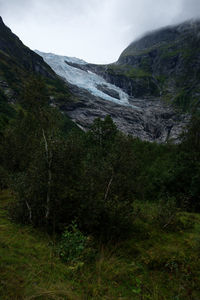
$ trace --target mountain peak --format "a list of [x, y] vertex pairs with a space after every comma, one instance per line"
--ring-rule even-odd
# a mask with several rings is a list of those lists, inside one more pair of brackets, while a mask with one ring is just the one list
[[166, 26], [152, 31], [147, 32], [143, 35], [137, 39], [132, 42], [123, 52], [120, 56], [132, 55], [132, 52], [144, 50], [150, 48], [150, 47], [159, 46], [164, 43], [172, 43], [176, 40], [190, 36], [194, 37], [199, 35], [200, 25], [200, 19], [193, 19], [185, 21], [179, 24]]

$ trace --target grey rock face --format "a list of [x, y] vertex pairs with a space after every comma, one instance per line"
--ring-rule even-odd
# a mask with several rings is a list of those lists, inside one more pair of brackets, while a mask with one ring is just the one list
[[105, 85], [97, 85], [98, 90], [99, 90], [112, 97], [116, 99], [120, 99], [119, 93], [117, 91], [110, 89]]
[[67, 104], [60, 107], [60, 109], [64, 112], [83, 129], [88, 130], [95, 118], [105, 118], [106, 115], [110, 115], [120, 131], [147, 141], [155, 141], [160, 143], [164, 143], [170, 139], [174, 141], [175, 143], [179, 141], [179, 136], [189, 119], [189, 115], [182, 115], [175, 113], [173, 108], [165, 105], [160, 100], [159, 98], [143, 99], [137, 99], [131, 98], [129, 99], [131, 106], [123, 106], [93, 96], [87, 91], [68, 84], [73, 92], [80, 100], [76, 103]]

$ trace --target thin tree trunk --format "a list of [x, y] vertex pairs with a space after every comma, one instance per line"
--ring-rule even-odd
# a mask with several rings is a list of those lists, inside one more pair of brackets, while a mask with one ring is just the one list
[[45, 145], [46, 158], [48, 170], [48, 175], [47, 188], [46, 205], [46, 212], [45, 216], [46, 220], [48, 219], [50, 212], [50, 208], [51, 192], [51, 188], [52, 174], [51, 170], [52, 160], [52, 152], [53, 151], [49, 150], [47, 139], [45, 135], [44, 129], [42, 129], [43, 136]]
[[26, 200], [26, 204], [29, 212], [29, 218], [31, 224], [32, 222], [32, 211], [30, 206]]
[[51, 168], [51, 160], [48, 165], [48, 183], [47, 192], [46, 207], [46, 213], [45, 218], [48, 219], [50, 212], [50, 204], [51, 188], [52, 175]]
[[114, 175], [113, 171], [112, 174], [107, 186], [106, 192], [105, 193], [104, 200], [106, 200], [108, 196], [109, 191], [113, 180]]

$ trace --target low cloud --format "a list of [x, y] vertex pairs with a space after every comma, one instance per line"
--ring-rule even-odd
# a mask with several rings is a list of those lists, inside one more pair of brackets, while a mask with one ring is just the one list
[[33, 49], [70, 56], [75, 56], [86, 60], [90, 62], [101, 63], [106, 63], [115, 61], [126, 46], [135, 39], [146, 32], [160, 27], [181, 22], [188, 19], [200, 17], [200, 0], [100, 0], [0, 0], [0, 13], [6, 23], [21, 39], [24, 43]]

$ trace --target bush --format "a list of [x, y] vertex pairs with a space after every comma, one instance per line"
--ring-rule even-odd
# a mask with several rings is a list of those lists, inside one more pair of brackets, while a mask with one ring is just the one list
[[65, 231], [63, 232], [61, 240], [58, 251], [61, 258], [64, 262], [74, 262], [80, 259], [82, 254], [86, 247], [87, 241], [87, 237], [80, 231], [75, 223], [71, 224], [73, 225], [67, 227]]

